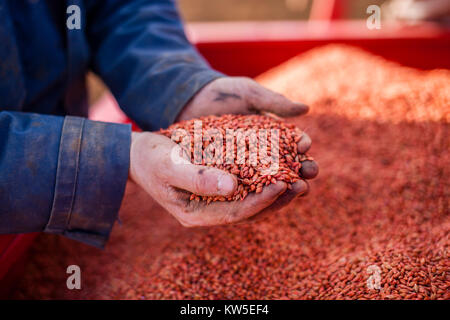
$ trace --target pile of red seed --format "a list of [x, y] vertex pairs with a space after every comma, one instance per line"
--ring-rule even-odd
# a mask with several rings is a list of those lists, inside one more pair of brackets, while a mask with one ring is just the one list
[[[219, 116], [209, 116], [177, 123], [160, 132], [176, 141], [183, 149], [192, 163], [215, 167], [236, 175], [238, 180], [238, 188], [231, 197], [215, 196], [201, 196], [192, 194], [190, 200], [201, 201], [226, 201], [243, 200], [251, 192], [260, 193], [265, 185], [274, 184], [278, 181], [283, 181], [287, 183], [288, 188], [301, 178], [301, 171], [302, 161], [313, 160], [310, 156], [298, 153], [298, 146], [302, 133], [296, 126], [273, 117], [261, 115], [228, 115]], [[198, 130], [199, 150], [195, 150], [195, 121], [201, 122], [201, 126]], [[270, 171], [273, 150], [276, 158], [277, 168], [271, 172], [265, 173], [265, 169]], [[184, 146], [179, 129], [183, 129], [184, 135], [190, 135]], [[272, 143], [271, 130], [278, 130], [278, 139]], [[266, 149], [267, 161], [264, 162], [259, 149], [260, 147]], [[227, 145], [232, 161], [226, 161]], [[252, 150], [255, 154], [254, 163], [252, 163], [249, 154]], [[206, 152], [213, 144], [217, 144], [210, 150], [217, 150], [221, 149], [220, 153], [216, 151]], [[199, 154], [199, 161], [195, 162], [195, 151]], [[264, 130], [266, 134], [259, 136], [260, 130]], [[241, 161], [237, 155], [242, 154]]]
[[[115, 227], [109, 244], [104, 252], [61, 237], [50, 235], [41, 236], [32, 251], [32, 255], [23, 279], [14, 296], [20, 298], [174, 299], [178, 298], [203, 299], [450, 299], [450, 264], [448, 256], [450, 223], [449, 214], [450, 184], [450, 70], [421, 71], [397, 65], [358, 49], [339, 46], [327, 46], [310, 51], [268, 72], [259, 79], [264, 85], [310, 105], [312, 112], [293, 121], [313, 138], [313, 153], [320, 161], [322, 173], [311, 183], [311, 193], [307, 196], [296, 200], [287, 208], [261, 223], [203, 229], [185, 229], [159, 207], [148, 208], [148, 202], [136, 200], [136, 208], [125, 207], [121, 215], [122, 224]], [[66, 267], [71, 264], [80, 265], [82, 272], [82, 290], [66, 290]]]

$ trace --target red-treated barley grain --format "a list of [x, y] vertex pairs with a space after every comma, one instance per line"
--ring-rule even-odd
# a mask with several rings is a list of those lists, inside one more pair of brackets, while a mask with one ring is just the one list
[[[194, 135], [195, 121], [202, 121], [202, 132], [198, 132], [201, 138], [208, 137], [208, 130], [219, 130], [222, 134], [222, 141], [219, 141], [222, 151], [218, 162], [213, 154], [207, 156], [205, 150], [217, 140], [202, 139], [199, 144], [202, 149], [202, 162], [197, 164], [205, 165], [218, 168], [236, 175], [238, 179], [238, 188], [232, 196], [226, 198], [217, 196], [202, 196], [191, 194], [190, 200], [201, 201], [223, 201], [244, 200], [248, 194], [253, 192], [260, 193], [264, 187], [270, 184], [274, 184], [278, 181], [284, 181], [290, 186], [301, 178], [301, 162], [313, 159], [305, 154], [297, 153], [297, 143], [301, 140], [302, 131], [293, 125], [269, 116], [259, 115], [231, 115], [209, 116], [182, 122], [174, 124], [167, 129], [161, 130], [161, 134], [174, 138], [175, 142], [182, 142], [182, 138], [174, 134], [180, 129], [190, 135], [189, 146], [180, 143], [191, 162], [194, 163]], [[271, 156], [271, 137], [270, 130], [275, 129], [279, 131], [279, 138], [276, 142], [278, 146], [279, 156], [277, 156], [279, 167], [275, 172], [268, 174], [262, 171], [270, 166], [270, 162], [264, 165], [259, 156], [259, 141], [250, 141], [249, 137], [242, 138], [225, 133], [228, 128], [237, 131], [249, 132], [255, 129], [255, 138], [258, 139], [259, 130], [267, 130], [267, 157], [269, 161]], [[226, 162], [227, 139], [234, 148], [234, 160], [231, 164]], [[236, 149], [242, 147], [246, 155], [245, 163], [239, 163]], [[251, 149], [257, 151], [256, 164], [252, 165], [248, 155]]]

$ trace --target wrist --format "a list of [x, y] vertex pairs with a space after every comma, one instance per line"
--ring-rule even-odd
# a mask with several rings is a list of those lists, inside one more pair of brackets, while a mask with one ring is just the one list
[[140, 139], [143, 133], [139, 132], [132, 132], [131, 135], [130, 157], [129, 178], [129, 179], [135, 183], [138, 183], [137, 179], [136, 170], [136, 166], [137, 158], [139, 154], [138, 148], [137, 146]]

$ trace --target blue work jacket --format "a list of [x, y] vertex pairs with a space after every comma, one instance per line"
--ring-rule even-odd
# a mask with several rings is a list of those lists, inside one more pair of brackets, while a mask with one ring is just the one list
[[[190, 98], [207, 83], [223, 75], [211, 69], [187, 40], [174, 2], [170, 0], [86, 0], [73, 1], [53, 0], [0, 0], [0, 234], [44, 231], [58, 234], [99, 247], [104, 247], [117, 218], [129, 172], [131, 130], [129, 125], [97, 122], [86, 119], [88, 109], [85, 81], [86, 72], [91, 69], [102, 78], [114, 95], [123, 111], [143, 129], [151, 131], [170, 125]], [[81, 13], [81, 29], [68, 29], [67, 22], [74, 12], [66, 13], [70, 5], [77, 5]]]

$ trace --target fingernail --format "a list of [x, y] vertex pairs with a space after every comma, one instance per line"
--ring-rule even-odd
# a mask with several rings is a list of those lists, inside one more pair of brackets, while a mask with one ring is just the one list
[[297, 197], [301, 197], [307, 195], [309, 191], [309, 189], [308, 185], [305, 181], [301, 180], [295, 183], [298, 183], [298, 188], [297, 186], [298, 192]]
[[297, 108], [302, 109], [301, 113], [303, 114], [308, 112], [309, 110], [309, 106], [299, 102], [295, 102], [295, 104], [299, 107]]
[[223, 195], [229, 195], [233, 193], [235, 188], [235, 180], [227, 174], [223, 174], [218, 177], [218, 185], [217, 183], [218, 192]]
[[312, 142], [309, 136], [305, 134], [303, 134], [299, 143], [298, 144], [298, 149], [299, 153], [303, 154], [307, 152], [310, 149]]
[[306, 160], [302, 162], [302, 166], [300, 169], [300, 175], [305, 179], [312, 179], [317, 176], [318, 172], [319, 172], [319, 168], [316, 162], [314, 161]]

